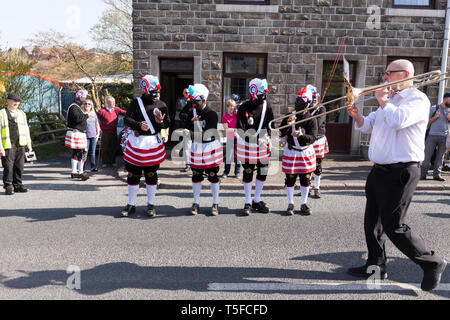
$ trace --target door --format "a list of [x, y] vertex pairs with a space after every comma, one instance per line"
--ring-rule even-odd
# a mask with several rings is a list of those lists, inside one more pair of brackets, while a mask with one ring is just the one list
[[[345, 108], [341, 110], [327, 114], [326, 135], [329, 146], [330, 152], [337, 153], [350, 153], [351, 147], [351, 142], [352, 122]], [[346, 95], [346, 89], [343, 78], [343, 63], [341, 62], [337, 65], [333, 76], [331, 77], [333, 66], [333, 61], [324, 61], [323, 67], [322, 86], [326, 91], [323, 93], [324, 97], [323, 103]], [[345, 99], [332, 104], [325, 105], [327, 111], [330, 111], [342, 106], [345, 106]], [[356, 63], [349, 61], [350, 67], [350, 81], [353, 85], [356, 73]]]
[[193, 58], [183, 59], [174, 59], [162, 58], [160, 61], [160, 67], [161, 73], [160, 80], [162, 88], [161, 93], [161, 100], [165, 102], [168, 108], [171, 122], [170, 132], [173, 132], [173, 120], [175, 116], [176, 108], [176, 102], [178, 98], [182, 97], [183, 90], [193, 84]]

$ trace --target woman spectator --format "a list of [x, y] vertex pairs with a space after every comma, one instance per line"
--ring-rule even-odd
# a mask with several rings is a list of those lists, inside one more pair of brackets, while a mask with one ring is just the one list
[[101, 133], [99, 122], [96, 113], [94, 109], [92, 100], [87, 99], [84, 105], [84, 111], [90, 116], [87, 120], [87, 129], [86, 133], [87, 137], [87, 145], [88, 153], [90, 153], [90, 163], [92, 172], [97, 172], [98, 170], [96, 160], [96, 148], [98, 140], [100, 136], [100, 131]]
[[222, 118], [222, 122], [227, 134], [226, 151], [226, 159], [224, 172], [222, 177], [225, 178], [229, 175], [232, 163], [234, 158], [235, 168], [235, 177], [239, 179], [240, 170], [240, 166], [242, 164], [238, 161], [234, 155], [236, 144], [236, 129], [237, 123], [236, 102], [230, 98], [226, 103], [227, 110], [226, 114]]

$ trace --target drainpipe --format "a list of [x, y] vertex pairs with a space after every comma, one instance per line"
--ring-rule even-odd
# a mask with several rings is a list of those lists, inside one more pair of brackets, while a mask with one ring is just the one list
[[[443, 50], [442, 54], [441, 71], [443, 73], [445, 73], [447, 69], [448, 52], [449, 48], [450, 23], [450, 0], [447, 3], [446, 15], [445, 28], [444, 35]], [[439, 85], [438, 104], [442, 102], [445, 88], [446, 81], [441, 81]]]

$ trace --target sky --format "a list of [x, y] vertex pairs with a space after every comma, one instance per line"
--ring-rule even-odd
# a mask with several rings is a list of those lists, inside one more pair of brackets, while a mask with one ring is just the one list
[[102, 13], [108, 6], [101, 0], [0, 0], [2, 13], [0, 19], [0, 49], [7, 49], [11, 47], [18, 48], [28, 45], [26, 40], [31, 39], [35, 33], [52, 30], [72, 36], [75, 43], [84, 45], [88, 48], [97, 47], [95, 42], [91, 38], [89, 30], [92, 26], [98, 23]]

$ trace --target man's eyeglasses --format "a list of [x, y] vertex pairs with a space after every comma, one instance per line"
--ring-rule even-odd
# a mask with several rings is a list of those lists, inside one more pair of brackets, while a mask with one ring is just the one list
[[190, 93], [189, 92], [185, 92], [182, 94], [186, 95]]
[[386, 71], [382, 74], [385, 76], [389, 76], [393, 73], [398, 72], [406, 72], [406, 70], [393, 70], [391, 71]]

